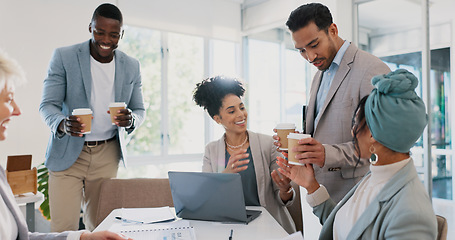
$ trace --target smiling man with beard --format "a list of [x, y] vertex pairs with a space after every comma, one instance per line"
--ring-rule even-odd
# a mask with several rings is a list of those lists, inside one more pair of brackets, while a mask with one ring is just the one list
[[[333, 21], [330, 11], [327, 7], [319, 3], [312, 3], [303, 5], [292, 11], [286, 24], [290, 31], [295, 47], [306, 60], [315, 66], [319, 70], [315, 75], [311, 84], [309, 101], [306, 113], [306, 122], [305, 131], [313, 137], [299, 140], [299, 144], [294, 150], [304, 153], [295, 155], [303, 164], [312, 164], [314, 168], [316, 179], [322, 184], [326, 186], [329, 193], [336, 202], [340, 201], [344, 196], [368, 171], [368, 162], [364, 159], [358, 160], [355, 154], [351, 133], [352, 116], [360, 100], [374, 89], [370, 81], [373, 76], [390, 72], [388, 66], [375, 56], [359, 49], [353, 44], [341, 38], [338, 34], [338, 27]], [[278, 139], [276, 134], [273, 138]]]
[[[126, 163], [126, 155], [123, 137], [125, 133], [130, 133], [143, 122], [145, 114], [142, 92], [142, 86], [139, 62], [116, 49], [119, 41], [123, 35], [122, 25], [123, 21], [121, 12], [116, 6], [107, 3], [99, 6], [94, 12], [88, 28], [92, 38], [88, 41], [71, 46], [56, 49], [53, 54], [44, 84], [40, 112], [43, 119], [50, 128], [51, 134], [46, 154], [46, 165], [50, 172], [49, 183], [49, 190], [52, 231], [78, 230], [81, 202], [84, 212], [84, 222], [87, 229], [93, 230], [98, 206], [99, 192], [100, 185], [103, 180], [116, 177], [119, 161]], [[90, 108], [93, 113], [91, 132], [87, 134], [84, 129], [84, 125], [77, 116], [72, 115], [72, 111], [78, 108]], [[111, 102], [126, 102], [126, 109], [119, 110], [115, 125], [111, 123], [108, 107]]]

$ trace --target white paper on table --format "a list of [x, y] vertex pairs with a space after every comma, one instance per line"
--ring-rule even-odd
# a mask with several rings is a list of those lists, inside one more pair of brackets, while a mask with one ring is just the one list
[[299, 231], [297, 232], [296, 232], [286, 237], [281, 239], [282, 240], [304, 240], [304, 239], [301, 232]]
[[114, 221], [114, 222], [109, 229], [109, 231], [116, 232], [118, 233], [122, 231], [144, 230], [160, 229], [175, 228], [186, 228], [190, 227], [190, 223], [188, 220], [184, 220], [180, 219], [173, 222], [162, 223], [148, 224], [135, 224], [125, 225], [120, 221]]
[[179, 220], [171, 222], [151, 224], [141, 224], [123, 225], [120, 220], [114, 222], [113, 224], [109, 229], [109, 231], [120, 233], [136, 240], [167, 240], [171, 239], [180, 240], [195, 240], [195, 230], [190, 226], [190, 222], [186, 220], [179, 219]]
[[130, 221], [141, 222], [145, 224], [165, 221], [172, 220], [176, 219], [176, 217], [169, 207], [167, 206], [168, 207], [150, 208], [125, 208], [121, 209], [121, 212], [122, 216], [120, 216], [123, 220]]

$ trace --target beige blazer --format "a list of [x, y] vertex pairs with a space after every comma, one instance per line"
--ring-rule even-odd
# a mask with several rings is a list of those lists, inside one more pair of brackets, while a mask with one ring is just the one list
[[[273, 170], [278, 168], [276, 161], [276, 157], [280, 155], [273, 144], [273, 140], [271, 136], [248, 131], [250, 147], [254, 164], [260, 205], [267, 209], [267, 210], [281, 225], [288, 233], [292, 233], [296, 231], [295, 225], [286, 207], [287, 205], [291, 205], [293, 203], [293, 199], [285, 204], [282, 202], [279, 196], [279, 189], [272, 179], [270, 174]], [[225, 135], [220, 139], [207, 144], [204, 155], [202, 171], [205, 172], [222, 172], [225, 168]]]
[[356, 157], [351, 133], [352, 118], [361, 98], [369, 94], [373, 88], [371, 84], [371, 78], [376, 75], [390, 73], [389, 67], [377, 57], [359, 49], [351, 42], [343, 57], [331, 85], [321, 112], [321, 117], [316, 128], [314, 126], [316, 103], [316, 98], [322, 77], [322, 71], [318, 71], [315, 75], [313, 79], [310, 91], [310, 96], [306, 118], [306, 133], [310, 134], [318, 141], [325, 145], [325, 165], [321, 168], [314, 166], [316, 178], [318, 182], [326, 187], [332, 198], [335, 202], [339, 202], [348, 191], [368, 172], [369, 168], [366, 159], [363, 159], [356, 165], [358, 158]]

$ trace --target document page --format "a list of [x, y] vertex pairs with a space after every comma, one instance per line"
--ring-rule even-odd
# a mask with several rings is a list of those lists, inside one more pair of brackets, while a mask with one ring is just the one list
[[160, 208], [125, 208], [120, 210], [120, 216], [116, 216], [114, 221], [109, 230], [115, 232], [123, 234], [135, 240], [196, 240], [194, 229], [187, 220], [177, 219], [172, 210], [168, 207], [162, 207]]
[[[161, 222], [175, 220], [175, 216], [168, 206], [167, 207], [153, 208], [125, 208], [121, 210], [122, 217], [121, 215], [120, 217], [122, 221], [128, 223], [128, 222], [132, 223], [136, 222], [137, 223], [145, 223], [143, 224]], [[119, 217], [116, 218], [119, 219]]]
[[169, 228], [141, 230], [131, 230], [121, 231], [119, 232], [135, 240], [195, 240], [195, 233], [193, 227], [177, 227], [173, 228]]

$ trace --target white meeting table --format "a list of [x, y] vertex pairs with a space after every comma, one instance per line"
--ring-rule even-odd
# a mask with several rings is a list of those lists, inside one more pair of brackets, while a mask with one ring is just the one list
[[[237, 224], [214, 222], [209, 221], [187, 220], [193, 228], [194, 228], [197, 240], [215, 240], [217, 239], [228, 240], [232, 228], [233, 232], [232, 240], [249, 240], [253, 239], [270, 240], [278, 240], [288, 236], [289, 235], [270, 214], [264, 207], [258, 207], [248, 206], [247, 209], [258, 210], [262, 210], [262, 214], [247, 225], [239, 223]], [[110, 230], [115, 232], [115, 229], [110, 229], [114, 222], [116, 216], [121, 216], [121, 209], [115, 209], [106, 217], [94, 231]], [[170, 209], [175, 213], [175, 208]]]

